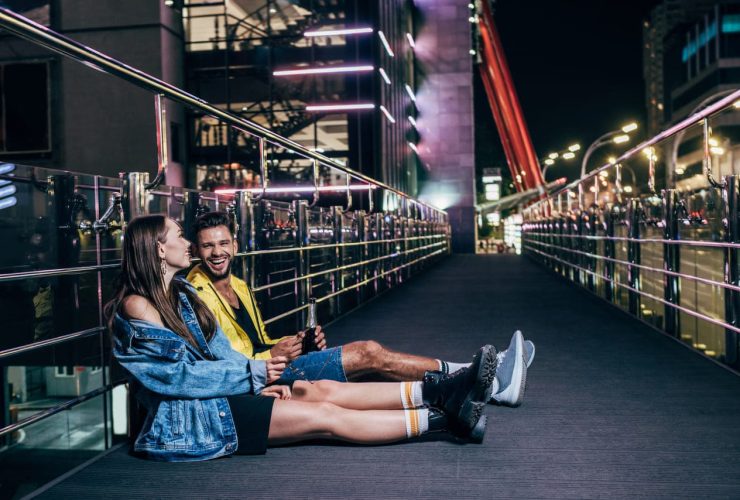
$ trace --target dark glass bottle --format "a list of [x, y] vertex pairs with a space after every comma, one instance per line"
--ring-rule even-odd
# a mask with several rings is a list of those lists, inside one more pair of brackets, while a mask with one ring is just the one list
[[319, 350], [316, 341], [315, 335], [317, 323], [316, 308], [316, 300], [310, 297], [308, 307], [308, 313], [305, 331], [305, 335], [302, 344], [302, 353], [304, 354]]

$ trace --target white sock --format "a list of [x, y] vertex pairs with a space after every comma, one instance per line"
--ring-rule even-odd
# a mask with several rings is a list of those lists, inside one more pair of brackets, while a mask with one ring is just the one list
[[404, 410], [405, 409], [412, 409], [424, 406], [422, 395], [422, 382], [418, 381], [413, 382], [404, 382], [400, 383], [400, 395]]
[[406, 429], [406, 434], [407, 438], [419, 436], [427, 432], [429, 425], [429, 410], [425, 408], [421, 409], [405, 409], [404, 413]]
[[462, 363], [446, 362], [448, 366], [448, 373], [453, 373], [463, 368], [468, 367], [473, 363]]

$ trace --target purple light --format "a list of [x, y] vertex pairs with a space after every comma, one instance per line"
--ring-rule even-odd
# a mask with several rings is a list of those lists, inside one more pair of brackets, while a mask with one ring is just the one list
[[336, 36], [346, 35], [365, 34], [372, 33], [374, 28], [368, 27], [361, 27], [359, 28], [336, 29], [332, 30], [322, 30], [310, 31], [304, 32], [304, 37]]
[[357, 103], [353, 104], [314, 104], [305, 106], [306, 111], [339, 111], [362, 110], [367, 110], [374, 109], [376, 106], [372, 103]]
[[[285, 187], [269, 187], [264, 190], [265, 193], [311, 193], [317, 190], [312, 186], [287, 186]], [[239, 192], [246, 192], [258, 194], [264, 191], [260, 188], [246, 188], [242, 189], [234, 188], [224, 188], [213, 191], [217, 194], [233, 194]], [[319, 192], [346, 192], [348, 186], [321, 186], [317, 188]], [[378, 186], [367, 184], [355, 184], [348, 187], [352, 191], [362, 191], [376, 189]]]
[[319, 74], [342, 73], [364, 72], [371, 71], [375, 68], [371, 65], [361, 65], [357, 66], [341, 66], [329, 67], [307, 68], [287, 70], [280, 70], [272, 72], [274, 76], [283, 76], [306, 75]]
[[385, 49], [390, 57], [394, 57], [394, 53], [391, 48], [383, 32], [378, 30], [378, 34], [383, 45]]

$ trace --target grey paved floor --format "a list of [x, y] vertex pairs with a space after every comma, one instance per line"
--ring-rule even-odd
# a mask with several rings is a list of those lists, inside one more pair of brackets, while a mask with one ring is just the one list
[[511, 256], [455, 256], [331, 326], [328, 335], [336, 343], [372, 337], [394, 348], [454, 360], [467, 360], [479, 345], [490, 342], [503, 347], [514, 329], [520, 329], [537, 344], [536, 360], [530, 372], [526, 402], [518, 409], [488, 407], [489, 429], [483, 445], [460, 445], [438, 436], [423, 441], [378, 447], [304, 445], [269, 450], [265, 457], [239, 457], [194, 464], [154, 464], [116, 451], [48, 491], [45, 498], [169, 498], [603, 498], [740, 497], [740, 378], [637, 322], [523, 258]]

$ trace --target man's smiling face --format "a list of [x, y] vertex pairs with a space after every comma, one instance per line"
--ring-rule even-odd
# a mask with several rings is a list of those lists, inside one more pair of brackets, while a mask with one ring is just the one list
[[212, 279], [217, 280], [228, 277], [230, 273], [230, 267], [232, 259], [236, 251], [236, 246], [228, 227], [222, 225], [200, 230], [196, 237], [196, 250], [198, 255], [202, 260], [202, 267], [209, 274]]

